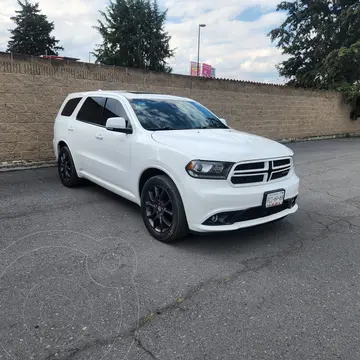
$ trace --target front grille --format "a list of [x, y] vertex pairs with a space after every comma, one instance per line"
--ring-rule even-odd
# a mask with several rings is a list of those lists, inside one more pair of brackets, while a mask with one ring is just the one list
[[247, 163], [238, 165], [235, 167], [235, 171], [239, 171], [254, 170], [260, 170], [265, 168], [265, 162], [259, 162], [255, 163]]
[[274, 159], [266, 161], [260, 161], [248, 162], [236, 164], [231, 172], [230, 179], [231, 183], [235, 185], [258, 184], [266, 183], [284, 178], [289, 175], [292, 165], [292, 158], [281, 158], [279, 159]]
[[264, 175], [252, 175], [248, 176], [234, 177], [234, 178], [232, 182], [235, 184], [246, 184], [253, 183], [262, 182], [264, 178]]
[[[285, 200], [282, 205], [270, 208], [266, 208], [262, 206], [250, 208], [244, 210], [222, 213], [217, 214], [218, 221], [214, 223], [212, 220], [213, 216], [206, 220], [203, 225], [217, 226], [222, 225], [231, 225], [235, 223], [253, 220], [262, 218], [270, 216], [281, 212], [285, 210], [293, 208], [295, 206], [297, 199], [297, 195], [296, 197]], [[223, 221], [219, 220], [223, 218]]]
[[287, 165], [290, 165], [290, 159], [280, 159], [282, 160], [277, 160], [273, 161], [274, 165], [275, 168], [280, 167]]
[[231, 224], [244, 221], [248, 221], [257, 219], [270, 216], [276, 214], [289, 208], [292, 201], [290, 200], [286, 201], [280, 206], [275, 207], [271, 208], [266, 208], [260, 207], [252, 208], [242, 211], [237, 212], [228, 220], [230, 225]]
[[282, 171], [279, 172], [276, 172], [272, 173], [271, 178], [270, 180], [274, 180], [279, 179], [283, 177], [286, 177], [289, 173], [290, 169]]

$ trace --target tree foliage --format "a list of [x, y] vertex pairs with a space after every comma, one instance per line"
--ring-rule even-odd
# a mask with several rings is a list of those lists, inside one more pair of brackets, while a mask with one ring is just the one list
[[351, 101], [359, 95], [360, 65], [360, 0], [297, 0], [293, 1], [283, 1], [277, 7], [277, 11], [287, 11], [287, 18], [281, 26], [271, 31], [269, 35], [272, 41], [277, 41], [277, 47], [282, 49], [284, 54], [288, 55], [288, 59], [278, 65], [279, 74], [287, 79], [287, 84], [307, 88], [327, 89], [344, 91], [348, 101]]
[[10, 30], [11, 36], [8, 43], [7, 52], [32, 55], [36, 56], [48, 54], [49, 55], [58, 55], [58, 50], [64, 50], [63, 47], [56, 45], [60, 42], [55, 37], [50, 35], [54, 28], [53, 22], [49, 22], [46, 15], [41, 14], [38, 3], [33, 4], [26, 0], [23, 2], [17, 0], [21, 10], [16, 10], [16, 16], [10, 18], [15, 22], [16, 26], [15, 28]]
[[166, 60], [174, 55], [174, 50], [170, 49], [170, 36], [164, 30], [164, 23], [166, 19], [167, 11], [161, 12], [156, 1], [146, 0], [110, 0], [110, 3], [105, 12], [99, 11], [106, 21], [97, 20], [99, 25], [95, 27], [99, 32], [103, 39], [102, 44], [97, 47], [94, 53], [97, 63], [161, 71], [171, 72], [171, 68], [167, 66]]

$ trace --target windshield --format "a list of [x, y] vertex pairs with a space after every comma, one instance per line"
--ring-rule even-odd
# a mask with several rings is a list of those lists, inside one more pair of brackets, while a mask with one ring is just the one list
[[193, 101], [179, 100], [165, 100], [143, 99], [131, 99], [129, 101], [142, 126], [147, 130], [155, 131], [158, 130], [175, 130], [198, 129], [226, 129], [229, 128], [225, 125], [207, 109]]

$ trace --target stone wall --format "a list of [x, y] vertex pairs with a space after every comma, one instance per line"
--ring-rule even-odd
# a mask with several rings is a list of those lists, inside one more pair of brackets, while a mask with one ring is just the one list
[[52, 137], [54, 118], [62, 102], [69, 92], [99, 89], [119, 89], [167, 93], [194, 98], [209, 108], [219, 116], [226, 118], [229, 124], [236, 129], [262, 135], [276, 140], [360, 132], [360, 121], [350, 121], [350, 108], [342, 102], [341, 95], [336, 93], [308, 91], [273, 85], [214, 79], [200, 79], [179, 75], [172, 75], [132, 69], [100, 66], [94, 64], [65, 62], [60, 60], [52, 61], [22, 56], [13, 56], [2, 53], [0, 57], [0, 162], [18, 160], [44, 161], [53, 160]]

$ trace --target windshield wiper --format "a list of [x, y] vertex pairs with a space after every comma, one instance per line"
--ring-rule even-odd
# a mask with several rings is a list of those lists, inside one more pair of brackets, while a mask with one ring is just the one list
[[150, 128], [146, 130], [152, 131], [156, 131], [169, 130], [175, 130], [174, 128], [168, 127], [164, 127], [160, 128]]

